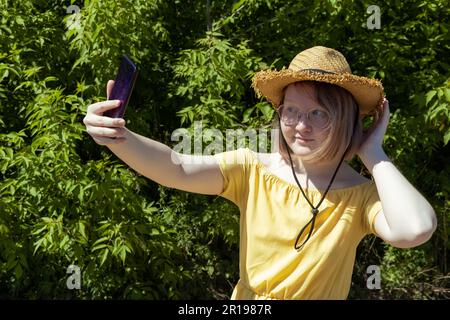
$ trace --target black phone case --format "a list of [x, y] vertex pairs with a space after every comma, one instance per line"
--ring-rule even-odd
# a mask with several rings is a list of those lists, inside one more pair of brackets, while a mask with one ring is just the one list
[[116, 108], [105, 111], [103, 115], [108, 117], [115, 118], [123, 118], [125, 111], [127, 105], [132, 93], [137, 76], [137, 69], [134, 63], [125, 55], [123, 55], [120, 64], [118, 72], [116, 76], [115, 83], [110, 95], [109, 100], [121, 100], [122, 102], [120, 106]]

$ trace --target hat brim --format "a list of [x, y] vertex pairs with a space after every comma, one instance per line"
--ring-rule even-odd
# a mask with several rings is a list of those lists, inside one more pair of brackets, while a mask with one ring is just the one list
[[328, 83], [340, 86], [350, 92], [355, 99], [360, 109], [361, 116], [372, 114], [377, 107], [381, 106], [384, 95], [384, 88], [379, 80], [354, 75], [349, 73], [341, 74], [324, 74], [307, 70], [303, 71], [295, 71], [288, 69], [284, 69], [279, 71], [275, 70], [265, 70], [257, 72], [252, 80], [252, 86], [255, 90], [258, 96], [264, 96], [276, 109], [281, 104], [283, 96], [283, 89], [289, 84], [300, 81], [316, 81]]

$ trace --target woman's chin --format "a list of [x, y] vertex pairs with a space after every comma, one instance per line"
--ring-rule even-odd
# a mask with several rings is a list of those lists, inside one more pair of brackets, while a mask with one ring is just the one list
[[295, 155], [300, 156], [305, 156], [310, 155], [313, 151], [313, 149], [311, 147], [295, 142], [290, 147]]

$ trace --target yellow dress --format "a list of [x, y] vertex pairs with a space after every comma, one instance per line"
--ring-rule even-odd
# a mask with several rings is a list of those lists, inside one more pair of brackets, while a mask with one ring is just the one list
[[[346, 299], [349, 293], [357, 246], [364, 236], [371, 233], [375, 234], [373, 225], [376, 215], [382, 209], [374, 180], [356, 186], [339, 189], [331, 189], [320, 206], [313, 234], [299, 253], [294, 248], [294, 242], [300, 230], [312, 217], [311, 208], [304, 198], [298, 186], [283, 180], [269, 171], [247, 147], [214, 155], [217, 159], [224, 179], [224, 190], [220, 195], [236, 204], [240, 210], [240, 278], [233, 291], [231, 299]], [[317, 204], [324, 190], [309, 189], [304, 192], [313, 204]], [[306, 231], [300, 241], [308, 235]]]

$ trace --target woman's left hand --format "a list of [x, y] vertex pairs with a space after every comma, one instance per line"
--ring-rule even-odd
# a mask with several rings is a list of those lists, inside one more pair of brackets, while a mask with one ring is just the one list
[[382, 105], [380, 109], [380, 116], [374, 119], [375, 122], [371, 130], [364, 135], [362, 144], [361, 144], [357, 154], [362, 159], [367, 159], [367, 156], [382, 149], [382, 145], [384, 136], [389, 122], [390, 115], [389, 108], [389, 104], [388, 100], [384, 97]]

